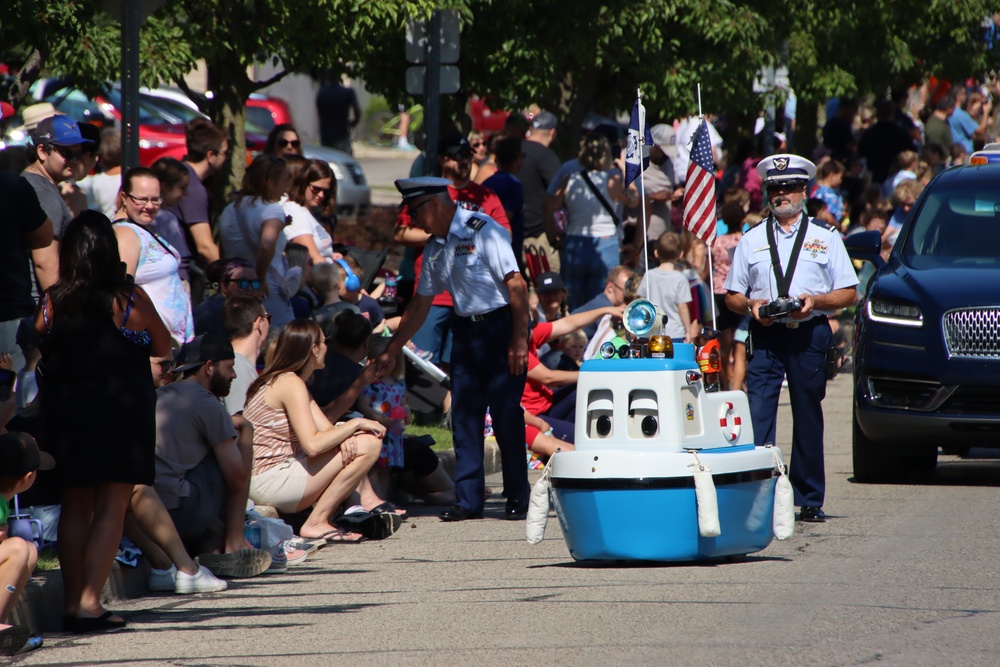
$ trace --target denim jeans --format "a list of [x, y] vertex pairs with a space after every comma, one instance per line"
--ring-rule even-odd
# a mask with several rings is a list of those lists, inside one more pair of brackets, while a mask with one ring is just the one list
[[590, 300], [604, 289], [609, 271], [619, 263], [619, 243], [617, 237], [598, 238], [585, 236], [566, 236], [563, 240], [563, 246], [560, 252], [560, 271], [568, 292], [569, 310], [574, 309]]

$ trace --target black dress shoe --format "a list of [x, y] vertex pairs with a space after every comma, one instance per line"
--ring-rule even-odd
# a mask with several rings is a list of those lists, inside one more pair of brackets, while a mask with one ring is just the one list
[[523, 501], [507, 500], [505, 508], [505, 518], [509, 520], [522, 520], [526, 518], [528, 507], [528, 501]]
[[477, 512], [470, 510], [458, 505], [455, 505], [450, 508], [440, 513], [439, 518], [443, 521], [453, 522], [474, 519], [482, 519], [483, 515], [482, 512]]
[[804, 522], [815, 523], [822, 523], [826, 521], [826, 516], [821, 507], [802, 506], [801, 510], [799, 520]]

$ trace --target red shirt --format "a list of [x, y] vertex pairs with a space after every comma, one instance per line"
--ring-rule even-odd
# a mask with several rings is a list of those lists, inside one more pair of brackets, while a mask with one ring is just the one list
[[[521, 404], [529, 412], [534, 415], [538, 415], [550, 409], [553, 403], [553, 390], [542, 383], [533, 380], [529, 377], [526, 381], [522, 396]], [[533, 369], [541, 363], [537, 355], [538, 348], [548, 340], [552, 333], [553, 324], [549, 322], [539, 322], [531, 331], [529, 337], [528, 360], [528, 370]]]
[[[484, 213], [492, 218], [510, 232], [511, 228], [502, 204], [496, 194], [492, 190], [471, 181], [461, 190], [448, 186], [449, 193], [455, 204], [464, 209]], [[453, 307], [453, 301], [449, 292], [443, 292], [434, 296], [433, 305]], [[415, 281], [414, 294], [418, 285], [422, 266], [422, 260], [423, 248], [418, 248], [414, 264]], [[404, 206], [400, 210], [397, 216], [396, 226], [407, 227], [413, 224], [408, 212], [408, 208]]]

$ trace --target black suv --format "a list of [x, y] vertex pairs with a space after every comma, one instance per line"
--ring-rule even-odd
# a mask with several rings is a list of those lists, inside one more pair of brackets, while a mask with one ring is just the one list
[[855, 480], [862, 482], [892, 481], [909, 472], [931, 472], [936, 465], [939, 447], [958, 453], [973, 445], [1000, 448], [1000, 164], [952, 168], [939, 175], [922, 192], [901, 231], [887, 263], [878, 258], [880, 243], [877, 232], [865, 232], [847, 237], [846, 244], [852, 257], [871, 260], [874, 266], [856, 313], [853, 424], [853, 463]]

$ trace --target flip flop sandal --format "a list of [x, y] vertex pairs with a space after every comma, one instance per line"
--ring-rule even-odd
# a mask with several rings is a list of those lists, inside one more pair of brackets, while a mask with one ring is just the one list
[[404, 519], [407, 517], [407, 510], [404, 509], [389, 501], [385, 501], [372, 509], [366, 511], [374, 513], [396, 514], [398, 516]]
[[73, 617], [71, 622], [69, 628], [74, 634], [85, 634], [106, 633], [115, 632], [126, 628], [126, 621], [120, 617], [116, 617], [114, 613], [109, 610], [100, 616], [93, 618], [87, 618]]
[[311, 540], [323, 540], [326, 545], [337, 544], [355, 544], [365, 541], [365, 537], [352, 532], [339, 529], [333, 529], [315, 538], [304, 538]]

